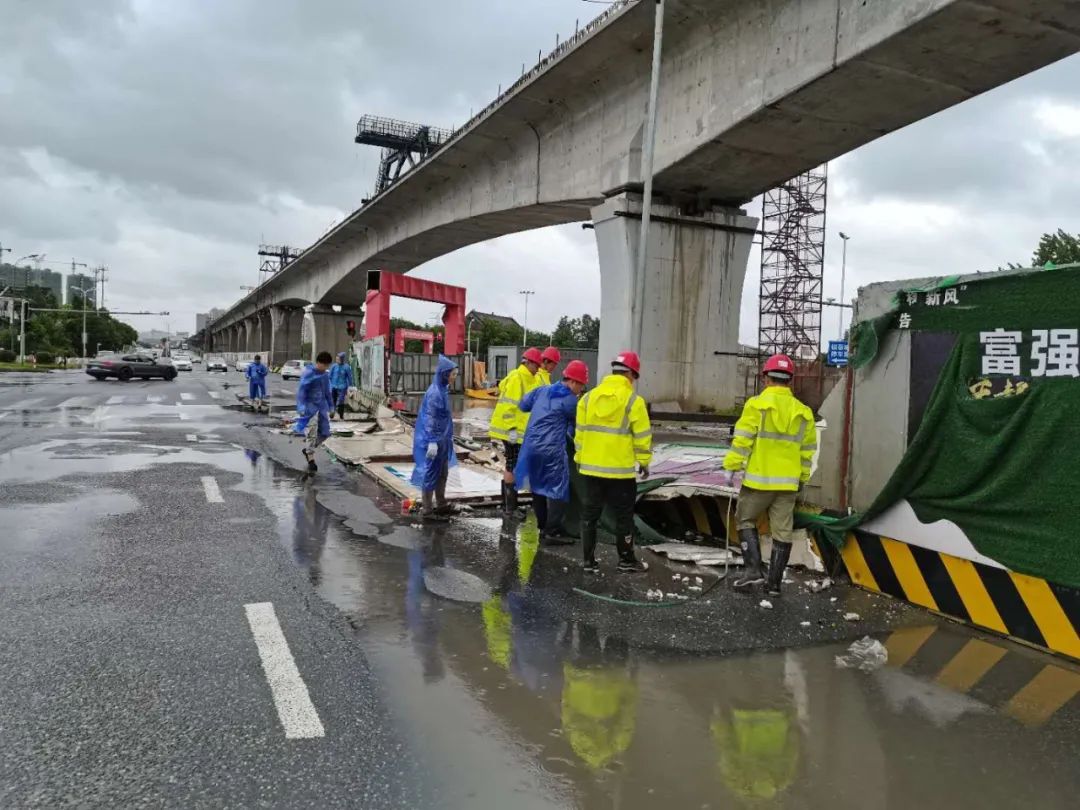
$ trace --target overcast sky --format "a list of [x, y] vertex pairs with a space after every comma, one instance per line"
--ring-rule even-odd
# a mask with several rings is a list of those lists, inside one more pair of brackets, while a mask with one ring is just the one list
[[[521, 66], [603, 8], [582, 0], [414, 0], [408, 4], [369, 0], [0, 0], [0, 238], [7, 260], [38, 251], [59, 262], [82, 261], [109, 266], [106, 302], [113, 309], [169, 310], [172, 329], [192, 330], [196, 312], [230, 304], [257, 280], [259, 242], [307, 246], [371, 194], [379, 150], [352, 144], [356, 120], [366, 112], [443, 126], [459, 125], [520, 74]], [[840, 229], [849, 234], [848, 289], [877, 280], [990, 269], [1011, 261], [1027, 261], [1041, 233], [1059, 228], [1080, 232], [1080, 62], [1074, 57], [879, 141], [830, 164], [826, 296], [840, 294]], [[470, 307], [522, 316], [521, 287], [533, 288], [529, 324], [549, 330], [561, 314], [599, 313], [599, 278], [593, 234], [576, 225], [528, 232], [464, 249], [419, 268], [420, 276], [468, 286]], [[742, 336], [756, 342], [757, 252], [747, 275]], [[434, 316], [436, 307], [404, 302], [396, 311], [421, 321]], [[139, 331], [165, 327], [165, 318], [133, 318]], [[836, 329], [836, 314], [829, 313], [825, 329]], [[520, 271], [504, 283], [506, 266]]]

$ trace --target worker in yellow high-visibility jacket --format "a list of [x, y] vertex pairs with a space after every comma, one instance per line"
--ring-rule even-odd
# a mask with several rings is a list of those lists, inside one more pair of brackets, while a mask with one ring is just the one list
[[542, 385], [551, 385], [551, 374], [561, 361], [561, 353], [557, 347], [550, 346], [543, 350], [541, 357], [542, 361], [538, 374]]
[[612, 363], [612, 373], [604, 378], [596, 388], [582, 396], [577, 407], [575, 434], [575, 461], [583, 478], [584, 487], [581, 526], [585, 572], [598, 574], [599, 568], [595, 555], [599, 520], [606, 505], [611, 508], [615, 522], [616, 545], [619, 557], [618, 570], [624, 573], [647, 571], [647, 564], [636, 559], [633, 541], [637, 470], [646, 478], [651, 457], [652, 432], [645, 399], [634, 392], [634, 382], [640, 377], [640, 360], [634, 352], [627, 351], [619, 354]]
[[492, 439], [503, 443], [505, 458], [502, 488], [503, 513], [508, 515], [513, 514], [517, 507], [517, 491], [514, 485], [514, 471], [529, 419], [529, 414], [520, 410], [520, 404], [525, 395], [542, 384], [538, 374], [542, 361], [541, 353], [535, 347], [524, 351], [522, 363], [505, 377], [499, 384], [499, 398], [490, 422], [488, 435]]
[[[812, 410], [795, 397], [791, 389], [795, 368], [793, 361], [785, 355], [775, 355], [767, 360], [762, 372], [766, 379], [766, 387], [762, 394], [749, 399], [735, 428], [731, 447], [724, 459], [724, 468], [730, 472], [744, 472], [736, 513], [737, 527], [743, 555], [744, 574], [732, 584], [737, 590], [747, 590], [764, 582], [767, 594], [778, 596], [794, 538], [794, 510], [798, 493], [811, 476], [813, 455], [817, 447], [817, 434]], [[761, 556], [757, 520], [764, 512], [768, 513], [773, 544], [767, 582]]]

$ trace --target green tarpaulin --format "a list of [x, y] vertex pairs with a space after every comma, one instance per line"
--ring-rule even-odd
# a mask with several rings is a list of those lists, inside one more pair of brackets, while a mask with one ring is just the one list
[[1021, 274], [989, 275], [984, 279], [934, 286], [932, 290], [900, 294], [895, 312], [857, 330], [860, 339], [872, 334], [874, 353], [884, 328], [956, 333], [957, 343], [938, 379], [929, 404], [901, 462], [882, 491], [865, 513], [840, 520], [801, 514], [802, 525], [838, 544], [844, 533], [906, 497], [923, 523], [949, 519], [961, 528], [979, 552], [1015, 571], [1080, 588], [1080, 496], [1080, 339], [1080, 268], [1072, 266]]

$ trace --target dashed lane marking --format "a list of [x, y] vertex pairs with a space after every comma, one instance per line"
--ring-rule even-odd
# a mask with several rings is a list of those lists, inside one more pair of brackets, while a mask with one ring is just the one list
[[201, 480], [206, 498], [209, 503], [223, 503], [224, 499], [215, 478], [211, 476], [202, 476]]
[[162, 402], [164, 398], [159, 395], [147, 395], [147, 402], [156, 404]]
[[220, 393], [215, 391], [209, 391], [208, 393], [211, 398], [216, 400], [220, 398]]
[[186, 401], [194, 400], [196, 395], [185, 392], [180, 394], [181, 400]]
[[109, 406], [121, 404], [124, 402], [125, 397], [121, 395], [117, 395], [109, 398], [105, 404]]
[[301, 677], [278, 620], [272, 603], [246, 603], [245, 610], [277, 711], [287, 739], [303, 739], [325, 737], [325, 731], [305, 684]]

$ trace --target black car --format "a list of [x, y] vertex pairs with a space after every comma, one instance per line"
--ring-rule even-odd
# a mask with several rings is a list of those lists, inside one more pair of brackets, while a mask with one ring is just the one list
[[168, 358], [154, 359], [151, 355], [136, 354], [89, 360], [86, 370], [87, 374], [99, 380], [109, 377], [116, 377], [121, 380], [136, 378], [147, 379], [157, 377], [167, 380], [174, 380], [178, 373], [176, 368]]

